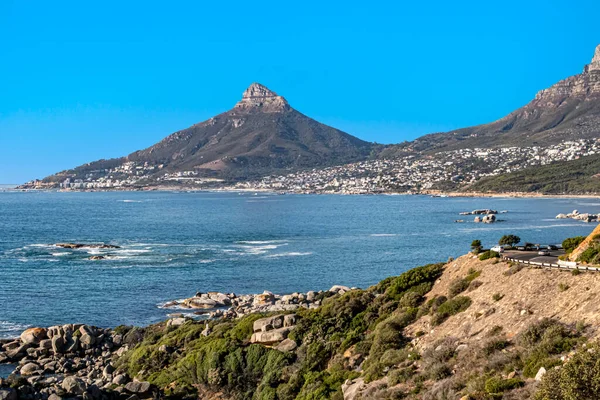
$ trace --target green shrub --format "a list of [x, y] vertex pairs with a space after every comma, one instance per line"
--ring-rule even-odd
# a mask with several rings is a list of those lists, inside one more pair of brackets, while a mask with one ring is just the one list
[[459, 313], [464, 311], [471, 305], [472, 301], [469, 297], [463, 296], [458, 296], [445, 302], [438, 307], [433, 316], [431, 321], [432, 325], [436, 326], [442, 323], [451, 316]]
[[489, 394], [501, 394], [507, 391], [515, 389], [524, 386], [524, 382], [518, 378], [506, 379], [502, 379], [495, 377], [493, 377], [488, 379], [485, 383], [485, 391]]
[[504, 349], [510, 345], [510, 342], [504, 339], [494, 339], [496, 340], [491, 340], [484, 344], [482, 350], [485, 355], [488, 356], [496, 352]]
[[499, 258], [500, 257], [499, 253], [496, 252], [491, 250], [487, 250], [479, 255], [479, 260], [482, 261], [489, 259], [495, 258]]
[[586, 238], [585, 236], [578, 236], [574, 237], [565, 239], [562, 243], [563, 248], [566, 253], [570, 253], [578, 247]]
[[577, 276], [581, 274], [581, 271], [579, 269], [575, 269], [571, 271], [571, 273], [573, 276]]
[[448, 298], [452, 298], [465, 291], [469, 287], [469, 283], [470, 283], [467, 279], [463, 278], [458, 278], [456, 279], [450, 283], [448, 291]]
[[503, 294], [499, 293], [495, 293], [492, 297], [493, 300], [496, 301], [496, 302], [501, 300], [504, 296]]
[[563, 292], [569, 289], [569, 285], [564, 283], [560, 283], [559, 285], [559, 289], [562, 293]]
[[596, 264], [600, 263], [599, 257], [600, 255], [600, 246], [596, 245], [588, 247], [585, 251], [582, 252], [578, 258], [578, 261], [590, 264]]
[[469, 281], [470, 282], [477, 278], [481, 275], [481, 271], [479, 270], [475, 270], [474, 268], [470, 268], [465, 279]]
[[535, 400], [551, 400], [562, 399], [567, 400], [596, 399], [600, 399], [600, 364], [599, 360], [600, 348], [597, 343], [587, 348], [581, 349], [567, 362], [559, 369], [549, 370], [544, 376], [539, 386], [539, 390], [535, 395]]
[[408, 381], [415, 373], [417, 367], [411, 366], [410, 367], [402, 368], [391, 371], [388, 375], [389, 385], [393, 386]]

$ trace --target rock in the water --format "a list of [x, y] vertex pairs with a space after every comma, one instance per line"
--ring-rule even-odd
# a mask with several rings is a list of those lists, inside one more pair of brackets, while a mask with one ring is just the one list
[[24, 343], [36, 344], [47, 337], [46, 333], [46, 329], [37, 327], [35, 328], [30, 328], [24, 331], [20, 336], [21, 341]]

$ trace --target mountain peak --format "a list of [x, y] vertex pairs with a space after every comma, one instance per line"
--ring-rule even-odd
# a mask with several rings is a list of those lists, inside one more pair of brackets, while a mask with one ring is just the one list
[[586, 66], [584, 72], [599, 71], [600, 71], [600, 46], [599, 44], [596, 48], [595, 53], [591, 62], [591, 63]]
[[244, 92], [241, 100], [235, 105], [235, 110], [241, 110], [250, 111], [252, 110], [266, 112], [280, 112], [289, 109], [290, 107], [286, 100], [260, 83], [252, 83]]

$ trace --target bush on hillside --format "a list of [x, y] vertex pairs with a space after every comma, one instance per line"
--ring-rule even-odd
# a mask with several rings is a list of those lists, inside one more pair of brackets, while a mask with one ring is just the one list
[[585, 236], [578, 236], [574, 237], [565, 239], [562, 243], [563, 248], [566, 253], [570, 253], [578, 247], [586, 238]]
[[488, 259], [497, 258], [501, 257], [500, 256], [497, 252], [490, 250], [484, 252], [479, 255], [479, 259], [480, 261], [484, 261]]

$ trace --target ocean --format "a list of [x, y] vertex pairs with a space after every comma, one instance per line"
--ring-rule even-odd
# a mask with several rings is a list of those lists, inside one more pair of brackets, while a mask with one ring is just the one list
[[[389, 276], [397, 275], [416, 266], [442, 261], [467, 253], [472, 239], [480, 239], [487, 246], [494, 245], [503, 234], [515, 233], [525, 241], [544, 244], [559, 243], [566, 237], [589, 234], [595, 225], [572, 220], [555, 220], [555, 215], [577, 209], [582, 212], [600, 213], [600, 199], [433, 198], [425, 196], [385, 196], [288, 195], [212, 192], [112, 192], [98, 193], [16, 192], [0, 191], [0, 337], [13, 337], [28, 327], [80, 322], [109, 328], [122, 324], [145, 325], [165, 319], [169, 311], [158, 306], [168, 301], [192, 296], [199, 291], [258, 293], [267, 290], [280, 294], [328, 288], [335, 284], [365, 288]], [[487, 208], [509, 211], [497, 217], [504, 221], [489, 225], [473, 224], [473, 216], [459, 216], [459, 212]], [[52, 245], [59, 242], [118, 244], [119, 249], [62, 249]], [[89, 260], [92, 255], [104, 255], [106, 260]]]

